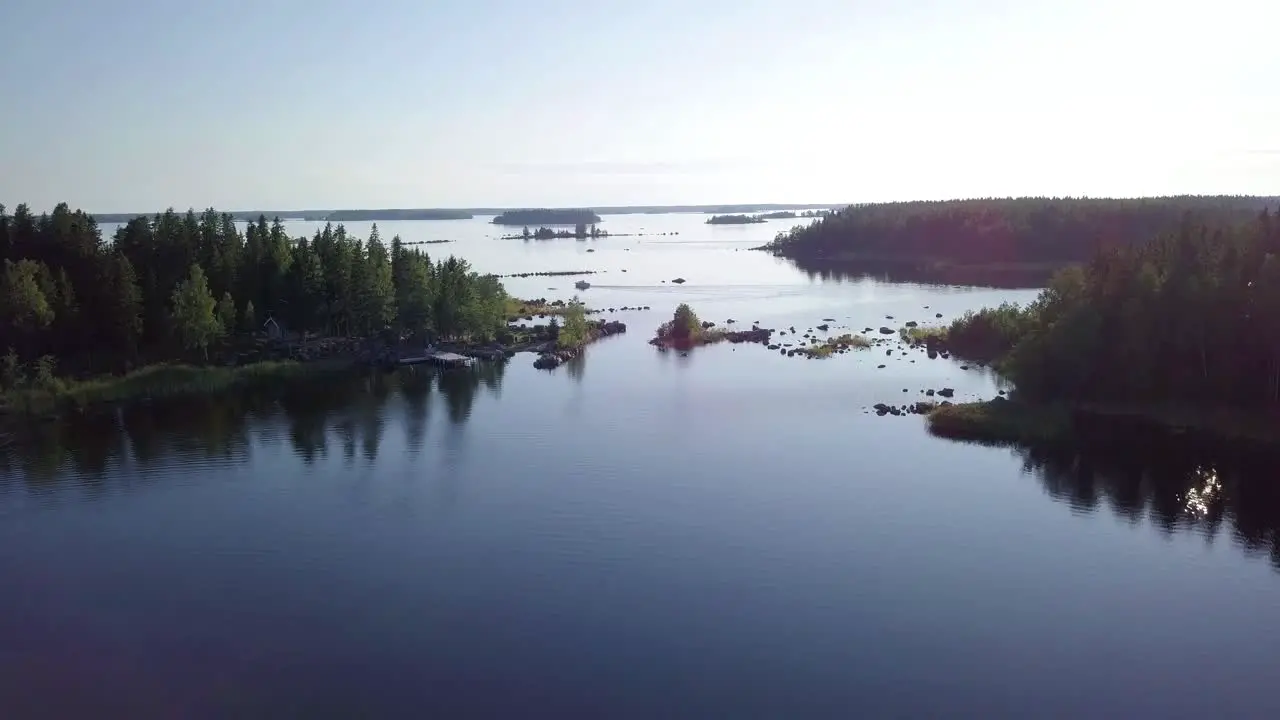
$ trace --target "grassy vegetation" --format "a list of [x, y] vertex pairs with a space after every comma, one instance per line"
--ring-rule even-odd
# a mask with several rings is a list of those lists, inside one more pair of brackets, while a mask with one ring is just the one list
[[948, 332], [948, 327], [927, 327], [917, 326], [915, 327], [904, 327], [899, 330], [900, 337], [904, 342], [912, 344], [927, 344], [931, 342], [940, 342], [945, 344]]
[[845, 333], [838, 337], [828, 339], [823, 343], [798, 349], [800, 353], [812, 358], [826, 358], [839, 351], [851, 349], [860, 349], [870, 347], [872, 342], [864, 337]]
[[945, 327], [906, 327], [898, 330], [903, 341], [918, 345], [927, 345], [963, 358], [984, 362], [994, 362], [1006, 356], [1026, 333], [1035, 320], [1033, 310], [1011, 303], [1006, 303], [994, 308], [984, 308], [978, 311], [968, 311]]
[[941, 437], [998, 444], [1042, 445], [1079, 439], [1093, 435], [1119, 437], [1138, 429], [1175, 433], [1188, 433], [1224, 440], [1274, 445], [1280, 442], [1280, 420], [1227, 407], [1214, 410], [1190, 407], [1162, 406], [1138, 406], [1090, 403], [1030, 403], [998, 398], [990, 401], [938, 406], [928, 415], [929, 432]]
[[49, 378], [29, 387], [8, 391], [0, 396], [0, 413], [47, 416], [96, 405], [215, 394], [235, 389], [265, 386], [317, 377], [348, 369], [351, 363], [346, 360], [300, 363], [291, 361], [258, 363], [237, 367], [202, 367], [180, 364], [161, 364], [145, 367], [122, 376], [110, 376], [80, 381]]
[[545, 298], [535, 299], [525, 299], [509, 297], [505, 301], [504, 313], [510, 323], [532, 316], [546, 315], [551, 316], [563, 316], [567, 309], [567, 303], [559, 301], [548, 302]]
[[959, 404], [941, 405], [928, 414], [928, 427], [930, 432], [941, 437], [1001, 444], [1005, 443], [1038, 444], [1057, 442], [1071, 437], [1071, 409], [1062, 405], [1031, 405], [999, 397], [990, 401]]

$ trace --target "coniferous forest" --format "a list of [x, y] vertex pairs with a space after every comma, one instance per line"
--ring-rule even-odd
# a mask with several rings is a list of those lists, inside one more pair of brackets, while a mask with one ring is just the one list
[[1042, 198], [1036, 197], [882, 203], [850, 206], [833, 212], [813, 222], [779, 233], [767, 249], [816, 268], [850, 262], [900, 260], [943, 262], [972, 266], [1021, 264], [1054, 267], [1088, 261], [1095, 253], [1111, 248], [1141, 244], [1158, 235], [1176, 230], [1187, 212], [1213, 227], [1247, 221], [1266, 208], [1280, 204], [1280, 198], [1241, 196], [1178, 196], [1136, 199]]
[[260, 217], [241, 231], [229, 213], [168, 212], [131, 219], [110, 238], [104, 238], [93, 216], [61, 204], [39, 217], [21, 204], [10, 214], [0, 205], [0, 348], [9, 381], [26, 366], [39, 363], [43, 374], [82, 375], [121, 372], [140, 365], [170, 360], [202, 360], [233, 337], [259, 332], [269, 317], [288, 331], [363, 337], [388, 328], [443, 337], [490, 336], [504, 328], [505, 292], [497, 279], [473, 272], [466, 261], [454, 257], [433, 261], [423, 250], [405, 247], [397, 236], [386, 244], [375, 227], [368, 238], [353, 237], [340, 225], [327, 225], [310, 238], [290, 238], [283, 223]]
[[1143, 243], [1103, 251], [1086, 264], [1061, 271], [1035, 303], [1025, 309], [1006, 365], [1019, 390], [1036, 397], [1137, 403], [1174, 402], [1183, 404], [1275, 409], [1280, 403], [1280, 221], [1265, 211], [1251, 223], [1221, 227], [1188, 221], [1178, 230]]
[[1227, 436], [1280, 438], [1274, 419], [1280, 408], [1280, 218], [1265, 210], [1249, 222], [1224, 225], [1185, 220], [1178, 229], [1141, 243], [1103, 249], [1087, 262], [1060, 270], [1032, 304], [1024, 307], [1008, 304], [964, 315], [939, 336], [958, 355], [991, 360], [1014, 385], [1019, 403], [980, 403], [944, 408], [930, 416], [932, 427], [944, 433], [992, 439], [1026, 439], [1029, 433], [1053, 436], [1069, 430], [1055, 421], [1037, 429], [1037, 420], [1059, 416], [1022, 414], [1027, 404], [1048, 410], [1065, 407], [1136, 413], [1160, 424], [1197, 426]]

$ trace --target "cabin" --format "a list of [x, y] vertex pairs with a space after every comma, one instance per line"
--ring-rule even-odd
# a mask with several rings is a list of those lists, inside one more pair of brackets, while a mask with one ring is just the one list
[[280, 341], [286, 338], [286, 332], [283, 324], [278, 321], [274, 317], [270, 317], [263, 323], [263, 328], [266, 333], [268, 338], [273, 341]]

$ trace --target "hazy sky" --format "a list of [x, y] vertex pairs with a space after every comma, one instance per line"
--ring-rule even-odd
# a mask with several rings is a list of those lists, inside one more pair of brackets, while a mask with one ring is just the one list
[[216, 206], [220, 209], [378, 207], [557, 206], [739, 202], [823, 202], [1025, 194], [1280, 193], [1280, 0], [640, 0], [204, 0], [3, 0], [0, 17], [0, 202], [47, 208], [60, 201], [99, 212]]

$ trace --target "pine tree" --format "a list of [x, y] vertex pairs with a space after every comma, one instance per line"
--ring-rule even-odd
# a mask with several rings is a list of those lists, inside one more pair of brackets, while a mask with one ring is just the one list
[[123, 253], [116, 253], [108, 268], [104, 298], [105, 306], [102, 316], [105, 320], [105, 327], [101, 329], [113, 353], [127, 362], [131, 361], [137, 349], [137, 343], [143, 329], [143, 302], [133, 265]]
[[387, 326], [396, 317], [395, 290], [392, 273], [392, 266], [386, 248], [383, 244], [375, 224], [372, 229], [367, 243], [364, 273], [364, 281], [366, 285], [362, 289], [362, 309], [369, 332], [376, 331]]

